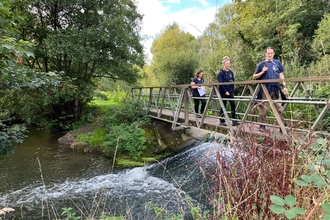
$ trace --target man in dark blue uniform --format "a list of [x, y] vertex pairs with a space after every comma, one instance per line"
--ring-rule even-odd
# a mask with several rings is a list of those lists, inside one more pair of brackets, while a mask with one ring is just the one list
[[[253, 76], [254, 79], [264, 80], [269, 79], [281, 79], [283, 80], [282, 84], [284, 88], [284, 93], [288, 96], [288, 91], [286, 87], [286, 83], [284, 81], [284, 69], [280, 61], [273, 58], [275, 54], [274, 48], [268, 47], [265, 52], [266, 59], [258, 64], [254, 73]], [[266, 88], [270, 95], [273, 100], [281, 100], [280, 88], [278, 81], [273, 83], [269, 83], [265, 84]], [[258, 106], [259, 112], [259, 123], [266, 123], [266, 117], [269, 105], [269, 101], [267, 101], [262, 103], [262, 104]], [[284, 110], [280, 102], [273, 103], [280, 115], [282, 121], [284, 124]], [[266, 97], [262, 90], [260, 89], [257, 99], [266, 99]], [[260, 131], [266, 131], [265, 125], [260, 125]]]

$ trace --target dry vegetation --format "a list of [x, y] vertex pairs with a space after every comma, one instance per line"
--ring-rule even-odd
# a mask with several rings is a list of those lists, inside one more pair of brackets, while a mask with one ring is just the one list
[[[242, 132], [237, 132], [241, 141], [235, 140], [229, 147], [234, 148], [234, 154], [230, 159], [221, 152], [218, 152], [214, 170], [210, 171], [211, 180], [216, 186], [210, 197], [214, 199], [213, 214], [207, 218], [213, 220], [228, 217], [225, 219], [288, 219], [284, 215], [284, 213], [280, 215], [276, 214], [269, 208], [273, 203], [270, 198], [274, 195], [283, 198], [288, 195], [292, 195], [296, 201], [293, 207], [299, 207], [305, 210], [305, 214], [296, 216], [295, 219], [322, 219], [327, 214], [321, 206], [330, 197], [328, 171], [329, 166], [327, 156], [329, 148], [329, 142], [324, 140], [317, 145], [315, 138], [310, 138], [306, 141], [298, 143], [293, 137], [279, 138], [262, 137], [260, 135], [253, 135]], [[320, 182], [311, 180], [306, 186], [297, 186], [296, 181], [300, 179], [302, 174], [312, 178], [320, 176]], [[294, 208], [286, 205], [282, 206], [289, 212]], [[319, 166], [315, 169], [310, 169], [315, 166]], [[326, 160], [326, 164], [321, 162]], [[241, 142], [242, 138], [246, 141]]]

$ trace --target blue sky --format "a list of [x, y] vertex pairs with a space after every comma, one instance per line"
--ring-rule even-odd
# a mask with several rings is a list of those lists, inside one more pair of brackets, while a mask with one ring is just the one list
[[150, 38], [144, 42], [145, 51], [149, 54], [150, 49], [152, 42], [156, 35], [160, 33], [167, 25], [174, 22], [178, 23], [183, 30], [190, 33], [196, 37], [202, 34], [202, 33], [209, 23], [213, 22], [216, 13], [223, 5], [233, 2], [230, 0], [137, 0], [138, 9], [140, 13], [144, 15], [143, 22], [142, 31], [142, 35], [146, 35]]
[[159, 2], [161, 2], [163, 6], [168, 7], [169, 7], [170, 12], [174, 13], [175, 12], [189, 8], [194, 8], [205, 9], [211, 7], [215, 7], [220, 4], [225, 3], [230, 1], [222, 0], [224, 1], [210, 0], [163, 0]]

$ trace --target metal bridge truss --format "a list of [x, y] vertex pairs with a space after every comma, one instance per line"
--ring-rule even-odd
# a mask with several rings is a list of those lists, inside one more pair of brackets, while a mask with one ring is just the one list
[[[277, 125], [286, 136], [287, 133], [285, 123], [280, 119], [280, 115], [276, 109], [274, 103], [278, 102], [282, 103], [286, 115], [290, 114], [290, 118], [285, 117], [285, 121], [291, 125], [296, 125], [297, 130], [317, 132], [322, 133], [329, 134], [329, 130], [318, 130], [324, 118], [329, 111], [330, 107], [330, 91], [326, 94], [324, 94], [324, 98], [313, 98], [311, 87], [316, 88], [330, 82], [330, 76], [324, 77], [316, 77], [289, 79], [285, 79], [286, 84], [291, 91], [286, 100], [272, 100], [266, 88], [265, 83], [272, 82], [276, 82], [280, 83], [284, 80], [273, 80], [243, 81], [231, 83], [222, 83], [204, 84], [207, 89], [205, 110], [199, 121], [198, 115], [194, 110], [194, 98], [191, 91], [190, 84], [174, 86], [148, 87], [132, 88], [131, 93], [133, 101], [142, 101], [148, 115], [152, 117], [170, 122], [173, 130], [183, 128], [191, 125], [201, 129], [206, 118], [214, 118], [215, 123], [219, 122], [220, 107], [224, 110], [224, 117], [231, 132], [233, 132], [233, 128], [230, 122], [234, 120], [228, 116], [229, 112], [222, 101], [226, 100], [234, 100], [236, 103], [236, 113], [240, 119], [235, 120], [241, 123], [251, 123], [261, 125], [255, 119], [259, 116], [254, 112], [256, 105], [261, 104], [268, 101], [270, 105], [267, 117], [267, 125], [277, 127]], [[241, 95], [236, 95], [234, 99], [222, 98], [219, 92], [218, 85], [234, 84], [236, 89], [241, 89]], [[259, 89], [262, 89], [267, 99], [263, 100], [256, 99]], [[313, 116], [313, 120], [309, 121], [301, 120], [303, 114]], [[293, 107], [296, 107], [301, 104], [303, 110], [300, 115]]]

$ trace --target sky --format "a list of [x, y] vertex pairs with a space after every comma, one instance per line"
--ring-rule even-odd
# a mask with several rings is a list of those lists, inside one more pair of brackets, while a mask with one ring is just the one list
[[143, 44], [146, 52], [150, 59], [150, 49], [155, 36], [160, 33], [168, 25], [174, 22], [178, 23], [182, 30], [190, 33], [196, 37], [200, 36], [209, 23], [212, 23], [219, 8], [226, 4], [231, 3], [231, 0], [137, 0], [138, 11], [143, 15], [144, 15], [143, 20], [142, 30], [141, 34], [147, 36], [148, 40], [144, 41]]

